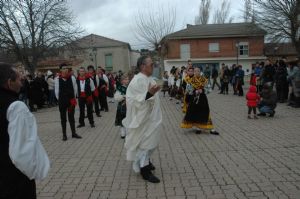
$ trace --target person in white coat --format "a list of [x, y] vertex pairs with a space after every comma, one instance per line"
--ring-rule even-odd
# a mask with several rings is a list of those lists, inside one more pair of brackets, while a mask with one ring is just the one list
[[0, 64], [1, 71], [0, 76], [0, 126], [1, 124], [0, 133], [0, 199], [15, 199], [28, 198], [32, 199], [36, 198], [36, 189], [35, 180], [41, 180], [46, 177], [50, 168], [50, 162], [47, 154], [41, 143], [37, 133], [37, 124], [34, 115], [29, 110], [24, 102], [18, 100], [18, 94], [22, 85], [20, 75], [11, 65], [5, 64]]
[[138, 60], [137, 65], [139, 72], [131, 81], [126, 92], [126, 104], [127, 108], [126, 117], [122, 122], [127, 131], [125, 142], [125, 147], [127, 151], [127, 160], [133, 161], [133, 170], [136, 172], [140, 172], [144, 180], [154, 183], [161, 182], [152, 172], [155, 168], [150, 161], [151, 155], [158, 145], [160, 138], [160, 132], [159, 128], [162, 122], [162, 115], [160, 105], [159, 93], [160, 87], [156, 83], [151, 76], [153, 71], [153, 60], [148, 56], [141, 56]]

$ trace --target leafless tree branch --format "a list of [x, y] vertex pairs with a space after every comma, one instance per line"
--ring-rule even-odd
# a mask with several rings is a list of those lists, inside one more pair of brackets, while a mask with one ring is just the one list
[[22, 63], [24, 63], [28, 70], [33, 73], [37, 65], [38, 60], [44, 57], [51, 50], [72, 42], [80, 36], [83, 31], [74, 21], [74, 17], [68, 9], [67, 3], [64, 1], [50, 0], [30, 0], [14, 1], [0, 0], [0, 48], [13, 52]]
[[229, 1], [227, 0], [223, 0], [221, 4], [220, 8], [217, 8], [214, 13], [213, 22], [216, 24], [233, 23], [232, 22], [234, 18], [230, 15], [231, 5]]
[[275, 42], [286, 41], [288, 40], [292, 42], [296, 49], [300, 59], [300, 22], [298, 18], [297, 18], [300, 14], [300, 0], [254, 0], [258, 24], [262, 26], [268, 33], [268, 37], [271, 41]]
[[162, 6], [163, 5], [158, 5], [157, 7], [153, 8], [153, 6], [149, 6], [150, 8], [149, 9], [140, 11], [136, 14], [135, 19], [135, 34], [138, 40], [143, 41], [148, 43], [149, 48], [151, 48], [157, 50], [159, 46], [159, 44], [163, 37], [173, 32], [176, 24], [176, 9], [173, 7], [167, 7], [167, 9]]
[[202, 24], [208, 24], [210, 16], [211, 4], [211, 0], [201, 0], [201, 2], [199, 8], [199, 14], [200, 15], [196, 16], [195, 20], [195, 24], [197, 25]]

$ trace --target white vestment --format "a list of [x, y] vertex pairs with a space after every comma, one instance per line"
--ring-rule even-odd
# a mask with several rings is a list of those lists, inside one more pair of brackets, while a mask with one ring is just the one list
[[13, 164], [24, 174], [30, 179], [40, 180], [44, 179], [47, 175], [50, 168], [50, 162], [47, 154], [44, 148], [41, 143], [37, 133], [37, 126], [35, 118], [33, 114], [29, 111], [27, 107], [24, 103], [19, 101], [14, 101], [9, 107], [7, 111], [7, 119], [9, 123], [8, 127], [9, 141], [9, 155], [11, 159]]
[[158, 145], [160, 137], [160, 132], [159, 128], [162, 121], [162, 115], [160, 105], [159, 92], [150, 98], [146, 100], [146, 96], [150, 85], [155, 85], [156, 83], [152, 77], [148, 77], [140, 72], [139, 74], [135, 75], [128, 87], [126, 93], [126, 104], [127, 108], [126, 117], [122, 122], [127, 131], [125, 143], [125, 147], [127, 150], [127, 160], [134, 161], [134, 169], [137, 173], [140, 167], [146, 166], [149, 161], [149, 157], [152, 152]]

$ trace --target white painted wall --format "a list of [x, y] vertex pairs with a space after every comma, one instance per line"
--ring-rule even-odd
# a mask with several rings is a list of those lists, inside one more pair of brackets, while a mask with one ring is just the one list
[[[123, 46], [119, 47], [101, 48], [97, 48], [97, 53], [96, 58], [97, 62], [97, 66], [100, 66], [105, 67], [105, 55], [111, 53], [113, 58], [113, 71], [116, 72], [120, 70], [124, 71], [126, 72], [130, 70], [132, 59], [135, 59], [137, 55], [131, 55], [131, 51], [126, 46]], [[75, 70], [79, 69], [81, 66], [85, 67], [89, 65], [96, 65], [95, 57], [93, 53], [92, 48], [89, 49], [86, 49], [77, 54], [73, 54], [69, 51], [64, 51], [63, 56], [65, 59], [69, 59], [70, 57], [75, 55], [77, 60], [78, 59], [82, 59], [83, 63], [79, 66], [73, 69]], [[93, 60], [90, 59], [92, 58]]]
[[137, 61], [140, 56], [140, 52], [132, 51], [130, 53], [130, 66], [132, 67], [136, 67]]

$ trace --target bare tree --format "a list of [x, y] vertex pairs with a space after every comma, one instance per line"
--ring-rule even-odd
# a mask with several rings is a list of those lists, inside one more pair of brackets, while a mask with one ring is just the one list
[[230, 16], [231, 5], [229, 1], [227, 0], [223, 0], [221, 4], [220, 8], [217, 8], [214, 13], [213, 21], [216, 25], [217, 24], [232, 23], [234, 17]]
[[146, 43], [147, 43], [148, 47], [154, 49], [154, 50], [158, 50], [162, 38], [169, 34], [173, 32], [176, 24], [176, 11], [175, 7], [168, 7], [166, 10], [162, 5], [158, 5], [155, 9], [151, 5], [150, 8], [146, 10], [139, 11], [135, 17], [135, 33], [137, 37], [137, 39]]
[[60, 0], [30, 0], [14, 1], [0, 0], [0, 47], [15, 54], [17, 56], [18, 60], [22, 62], [28, 70], [32, 73], [34, 72], [38, 62], [47, 53], [51, 50], [70, 42], [77, 38], [82, 32], [81, 28], [75, 23], [72, 14], [68, 9], [66, 1]]
[[195, 23], [196, 25], [203, 24], [208, 24], [210, 16], [211, 4], [211, 0], [201, 0], [201, 3], [199, 7], [199, 15], [195, 17]]
[[300, 20], [296, 18], [300, 15], [300, 0], [254, 0], [257, 12], [257, 20], [260, 25], [268, 32], [268, 37], [271, 41], [276, 42], [285, 41], [290, 40], [295, 47], [298, 54], [298, 58], [300, 59]]
[[255, 20], [255, 13], [253, 3], [251, 0], [243, 0], [245, 1], [244, 4], [244, 9], [243, 14], [244, 22], [254, 22]]

